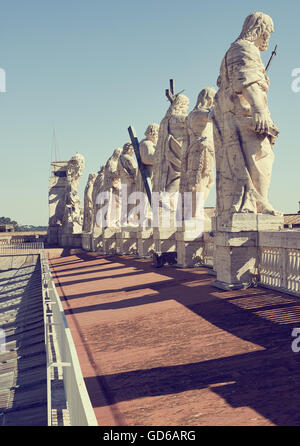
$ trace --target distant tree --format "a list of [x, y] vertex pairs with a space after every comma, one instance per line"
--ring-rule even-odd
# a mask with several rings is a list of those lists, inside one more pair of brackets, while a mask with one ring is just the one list
[[0, 217], [0, 224], [5, 225], [12, 225], [16, 227], [18, 226], [18, 223], [16, 221], [9, 219], [11, 218], [6, 217], [2, 216], [4, 217]]
[[16, 232], [26, 232], [43, 231], [47, 231], [48, 227], [46, 226], [23, 225], [19, 225], [16, 221], [10, 219], [10, 218], [2, 216], [1, 218], [0, 216], [0, 225], [13, 225]]

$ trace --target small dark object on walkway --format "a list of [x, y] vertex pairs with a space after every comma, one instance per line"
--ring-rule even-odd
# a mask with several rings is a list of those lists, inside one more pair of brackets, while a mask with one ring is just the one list
[[161, 253], [153, 253], [153, 262], [152, 264], [155, 268], [159, 268], [163, 266], [167, 263], [170, 265], [174, 265], [177, 264], [177, 252], [165, 252]]

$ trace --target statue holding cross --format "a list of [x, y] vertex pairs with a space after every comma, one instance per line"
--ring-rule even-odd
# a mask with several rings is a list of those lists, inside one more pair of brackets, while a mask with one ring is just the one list
[[167, 192], [171, 193], [179, 191], [179, 187], [181, 166], [181, 152], [185, 134], [185, 119], [187, 115], [187, 111], [189, 106], [189, 99], [184, 95], [180, 93], [174, 95], [174, 85], [172, 81], [170, 90], [165, 91], [171, 104], [160, 124], [156, 151], [157, 155], [154, 170], [154, 175], [153, 190], [159, 192]]

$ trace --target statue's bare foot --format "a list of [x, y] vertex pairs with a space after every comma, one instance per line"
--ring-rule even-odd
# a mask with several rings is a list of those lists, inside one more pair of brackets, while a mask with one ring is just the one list
[[278, 216], [283, 216], [283, 213], [280, 211], [273, 209], [273, 212], [272, 210], [271, 215]]
[[274, 209], [273, 206], [268, 203], [261, 203], [261, 209], [262, 210], [258, 211], [264, 214], [267, 214], [275, 216], [282, 216], [283, 214], [282, 212]]

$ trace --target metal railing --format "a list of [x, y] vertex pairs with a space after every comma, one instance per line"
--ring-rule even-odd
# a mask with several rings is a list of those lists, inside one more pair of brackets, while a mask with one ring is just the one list
[[53, 425], [52, 414], [52, 409], [53, 405], [52, 398], [51, 379], [54, 369], [61, 370], [63, 379], [68, 412], [71, 426], [98, 426], [97, 420], [86, 388], [72, 336], [66, 319], [62, 305], [56, 289], [46, 256], [43, 250], [40, 256], [41, 263], [45, 330], [45, 341], [47, 362], [48, 425]]
[[11, 255], [32, 254], [39, 254], [44, 248], [44, 244], [45, 243], [41, 242], [17, 243], [12, 242], [8, 243], [1, 243], [0, 246], [0, 255]]

